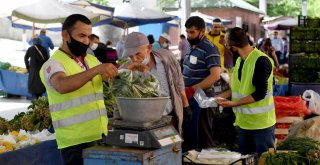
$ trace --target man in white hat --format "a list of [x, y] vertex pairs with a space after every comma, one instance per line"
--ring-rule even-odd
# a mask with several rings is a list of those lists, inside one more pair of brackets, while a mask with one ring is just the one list
[[162, 48], [169, 49], [169, 44], [171, 43], [170, 38], [170, 36], [166, 33], [162, 33], [159, 38], [159, 40], [153, 43], [152, 46], [152, 50], [156, 50]]

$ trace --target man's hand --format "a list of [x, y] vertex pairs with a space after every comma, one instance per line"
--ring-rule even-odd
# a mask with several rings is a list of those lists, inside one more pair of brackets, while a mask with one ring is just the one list
[[236, 102], [223, 99], [219, 99], [215, 102], [225, 108], [229, 107], [233, 107], [238, 106]]
[[189, 107], [184, 107], [183, 110], [183, 122], [188, 123], [190, 123], [192, 118], [192, 109], [188, 106]]
[[135, 63], [128, 64], [126, 68], [133, 71], [145, 72], [149, 70], [148, 66], [145, 65], [145, 64], [134, 62]]
[[188, 100], [192, 98], [195, 92], [196, 91], [192, 88], [194, 87], [189, 87], [185, 89], [185, 92]]
[[117, 76], [118, 72], [117, 68], [112, 64], [108, 63], [103, 63], [105, 64], [101, 64], [97, 66], [98, 73], [102, 76], [103, 80], [107, 80], [113, 78]]

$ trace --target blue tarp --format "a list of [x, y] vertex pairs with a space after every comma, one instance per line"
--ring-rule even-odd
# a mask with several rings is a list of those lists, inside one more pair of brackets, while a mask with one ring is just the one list
[[286, 94], [289, 90], [288, 87], [288, 83], [284, 83], [286, 84], [278, 85], [273, 85], [273, 96], [286, 96]]
[[24, 96], [31, 97], [31, 94], [28, 93], [28, 78], [29, 74], [21, 74], [6, 70], [4, 70], [0, 69], [0, 89], [6, 92], [7, 93], [11, 94]]
[[45, 141], [38, 144], [17, 150], [0, 154], [0, 164], [3, 165], [63, 165], [59, 150], [57, 149], [57, 145], [56, 140], [48, 140], [50, 141]]

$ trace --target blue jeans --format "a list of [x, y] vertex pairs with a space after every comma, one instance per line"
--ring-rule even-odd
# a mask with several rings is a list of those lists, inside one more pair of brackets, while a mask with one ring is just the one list
[[274, 133], [275, 127], [274, 125], [272, 126], [264, 129], [254, 130], [248, 130], [242, 129], [238, 127], [239, 135], [239, 152], [243, 155], [255, 153], [257, 153], [259, 157], [263, 152], [268, 151], [269, 148], [274, 148], [274, 144], [275, 138]]

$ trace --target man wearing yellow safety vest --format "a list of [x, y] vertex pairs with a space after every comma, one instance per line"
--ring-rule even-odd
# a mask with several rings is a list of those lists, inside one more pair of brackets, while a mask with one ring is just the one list
[[42, 67], [40, 74], [41, 79], [47, 90], [49, 105], [52, 121], [55, 131], [57, 143], [61, 153], [64, 164], [83, 164], [82, 157], [82, 150], [93, 145], [95, 141], [101, 139], [103, 134], [107, 135], [107, 128], [108, 120], [103, 98], [103, 89], [102, 80], [106, 80], [117, 76], [117, 69], [111, 64], [102, 64], [93, 56], [85, 53], [89, 46], [89, 40], [88, 36], [92, 34], [92, 28], [90, 20], [86, 17], [80, 14], [74, 14], [67, 17], [62, 27], [62, 34], [63, 44]]
[[239, 133], [239, 145], [241, 154], [245, 154], [258, 153], [259, 156], [270, 148], [274, 148], [274, 126], [276, 121], [275, 110], [272, 92], [273, 90], [273, 69], [274, 65], [272, 59], [262, 52], [250, 46], [246, 34], [244, 30], [236, 27], [230, 30], [226, 35], [226, 48], [235, 54], [239, 54], [239, 58], [237, 60], [231, 80], [231, 91], [220, 95], [225, 98], [232, 96], [232, 101], [224, 100], [218, 100], [217, 102], [224, 107], [232, 107], [236, 117], [235, 125], [238, 127]]

